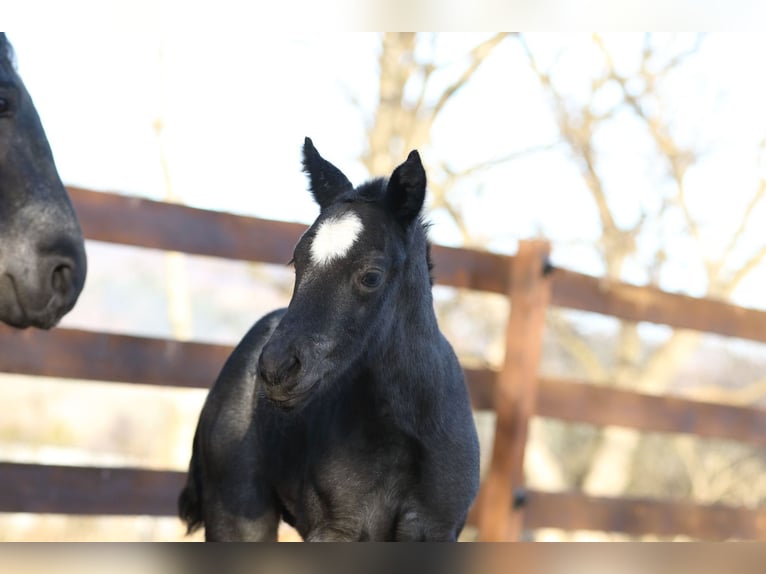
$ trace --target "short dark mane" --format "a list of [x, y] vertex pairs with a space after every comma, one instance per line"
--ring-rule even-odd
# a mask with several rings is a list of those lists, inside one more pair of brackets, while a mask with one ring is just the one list
[[435, 266], [434, 265], [432, 257], [432, 244], [429, 238], [428, 233], [432, 223], [421, 218], [420, 220], [420, 224], [424, 233], [426, 242], [426, 247], [427, 255], [426, 253], [430, 285], [433, 286], [434, 282], [433, 270]]
[[369, 180], [357, 187], [353, 196], [355, 200], [370, 202], [376, 202], [381, 201], [385, 194], [386, 187], [388, 182], [387, 178], [380, 177]]

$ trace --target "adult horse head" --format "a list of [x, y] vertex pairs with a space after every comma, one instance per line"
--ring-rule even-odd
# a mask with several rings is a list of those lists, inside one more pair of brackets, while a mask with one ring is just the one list
[[48, 142], [33, 102], [14, 66], [11, 47], [4, 33], [0, 33], [0, 321], [19, 328], [32, 326], [46, 329], [55, 325], [74, 305], [83, 287], [86, 273], [86, 259], [82, 234], [70, 200], [57, 172]]

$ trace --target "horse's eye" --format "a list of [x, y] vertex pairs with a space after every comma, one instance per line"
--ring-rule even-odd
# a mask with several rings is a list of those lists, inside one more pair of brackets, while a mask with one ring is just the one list
[[6, 98], [0, 97], [0, 115], [2, 115], [10, 111], [10, 102], [11, 101]]
[[363, 286], [367, 288], [372, 289], [377, 288], [381, 284], [383, 277], [382, 271], [374, 270], [370, 270], [363, 274], [360, 280]]

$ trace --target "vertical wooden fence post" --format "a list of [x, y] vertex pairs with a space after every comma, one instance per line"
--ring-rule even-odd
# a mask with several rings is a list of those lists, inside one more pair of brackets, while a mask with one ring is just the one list
[[523, 513], [523, 499], [513, 494], [523, 492], [524, 479], [523, 468], [528, 422], [535, 410], [538, 374], [546, 310], [550, 297], [550, 280], [547, 275], [550, 246], [546, 240], [521, 241], [510, 271], [509, 293], [511, 310], [507, 326], [505, 360], [497, 381], [494, 403], [497, 417], [493, 451], [489, 469], [482, 486], [478, 502], [478, 515], [479, 538], [483, 541], [518, 540], [522, 529]]

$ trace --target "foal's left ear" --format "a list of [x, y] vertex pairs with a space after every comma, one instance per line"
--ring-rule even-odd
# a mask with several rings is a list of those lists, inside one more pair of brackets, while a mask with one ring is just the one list
[[320, 156], [311, 139], [306, 136], [303, 148], [303, 162], [304, 172], [308, 174], [310, 179], [310, 190], [322, 210], [341, 196], [353, 191], [353, 185], [338, 168]]
[[419, 214], [423, 206], [426, 189], [426, 175], [418, 152], [413, 150], [409, 155], [406, 161], [397, 167], [392, 174], [387, 185], [386, 198], [387, 204], [402, 224], [409, 225]]

